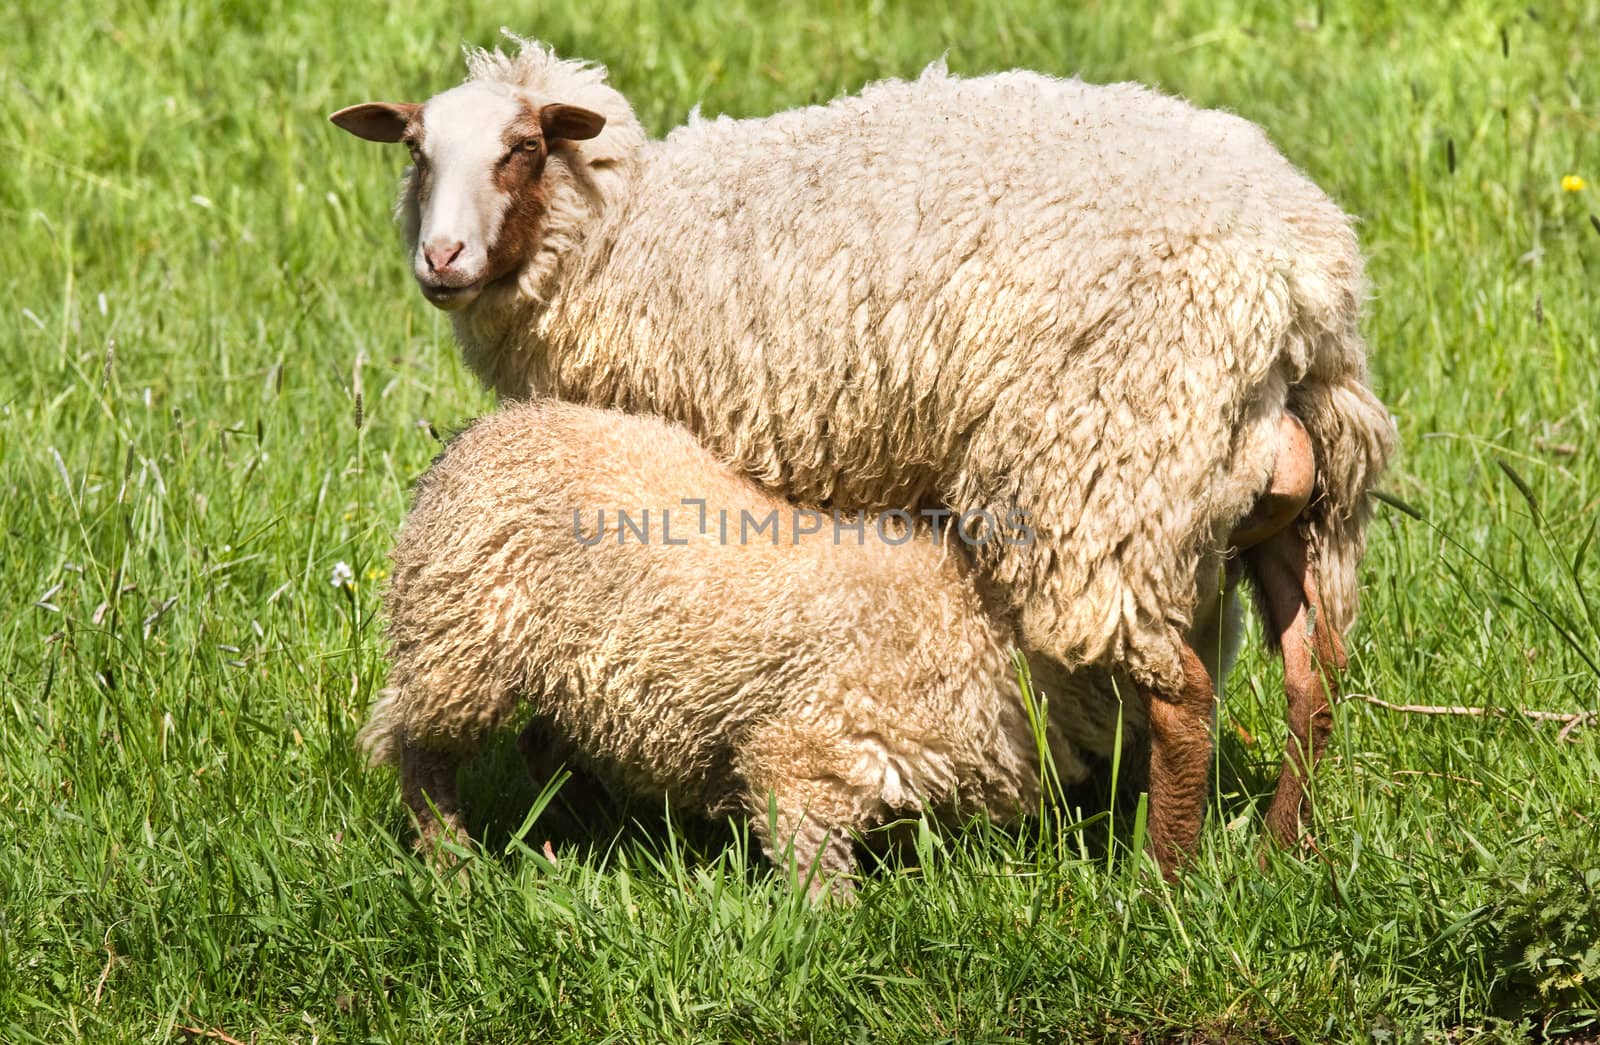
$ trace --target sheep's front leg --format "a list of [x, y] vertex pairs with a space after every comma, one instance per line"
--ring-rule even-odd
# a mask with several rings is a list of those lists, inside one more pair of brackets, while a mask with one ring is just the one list
[[783, 869], [791, 855], [797, 872], [814, 900], [826, 894], [845, 901], [853, 896], [856, 862], [851, 831], [869, 827], [882, 820], [877, 793], [865, 793], [847, 782], [849, 760], [840, 737], [793, 722], [777, 722], [754, 730], [740, 747], [737, 770], [744, 781], [753, 829], [771, 862]]
[[844, 901], [852, 900], [855, 890], [853, 876], [857, 869], [853, 840], [848, 829], [841, 824], [835, 810], [816, 807], [827, 804], [827, 796], [820, 796], [823, 802], [809, 801], [791, 792], [767, 792], [775, 797], [776, 818], [759, 793], [752, 794], [752, 805], [758, 809], [751, 824], [770, 860], [781, 869], [788, 866], [787, 856], [791, 853], [798, 878], [808, 883], [808, 895], [814, 900], [827, 896]]
[[1347, 663], [1341, 638], [1322, 610], [1307, 543], [1297, 527], [1289, 527], [1247, 552], [1247, 559], [1259, 589], [1268, 626], [1277, 639], [1282, 654], [1288, 710], [1289, 740], [1275, 795], [1267, 813], [1267, 825], [1274, 839], [1286, 846], [1298, 841], [1302, 818], [1310, 819], [1310, 800], [1305, 786], [1332, 733], [1331, 702], [1337, 698], [1337, 675]]
[[1141, 689], [1148, 706], [1151, 741], [1150, 772], [1150, 837], [1159, 867], [1168, 879], [1173, 878], [1184, 861], [1197, 847], [1206, 802], [1209, 767], [1212, 755], [1213, 687], [1203, 662], [1187, 643], [1181, 644], [1183, 680], [1170, 691], [1152, 686]]

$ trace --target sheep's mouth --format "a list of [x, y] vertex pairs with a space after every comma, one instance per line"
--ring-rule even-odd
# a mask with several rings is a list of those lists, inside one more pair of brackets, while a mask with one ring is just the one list
[[456, 311], [471, 303], [482, 289], [482, 280], [456, 286], [440, 283], [430, 283], [419, 280], [419, 286], [426, 299], [435, 306], [446, 311]]

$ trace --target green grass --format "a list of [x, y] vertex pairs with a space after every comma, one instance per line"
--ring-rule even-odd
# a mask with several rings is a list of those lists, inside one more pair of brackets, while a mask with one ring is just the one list
[[[1257, 645], [1234, 674], [1222, 717], [1217, 796], [1196, 867], [1170, 890], [1066, 812], [1015, 831], [922, 832], [917, 854], [870, 877], [853, 909], [812, 911], [762, 867], [739, 830], [664, 820], [654, 808], [581, 819], [555, 805], [525, 824], [533, 798], [507, 748], [495, 750], [466, 782], [490, 854], [472, 861], [469, 891], [414, 862], [391, 774], [363, 772], [351, 741], [384, 672], [376, 590], [410, 484], [438, 448], [433, 435], [493, 406], [459, 365], [448, 326], [413, 290], [388, 215], [403, 156], [343, 137], [323, 116], [355, 100], [420, 98], [460, 79], [459, 44], [491, 42], [502, 23], [605, 63], [656, 133], [703, 108], [756, 115], [916, 70], [942, 52], [963, 73], [1020, 65], [1103, 80], [1132, 77], [1250, 117], [1361, 221], [1373, 289], [1367, 321], [1378, 387], [1399, 419], [1405, 452], [1386, 487], [1422, 516], [1378, 508], [1348, 689], [1396, 702], [1577, 710], [1600, 706], [1600, 318], [1600, 4], [1114, 3], [827, 4], [769, 12], [757, 4], [344, 3], [23, 0], [0, 15], [0, 513], [0, 1041], [172, 1041], [215, 1030], [245, 1041], [1063, 1040], [1511, 1040], [1591, 1026], [1600, 994], [1600, 727], [1572, 735], [1516, 717], [1418, 717], [1347, 701], [1319, 783], [1321, 857], [1256, 860], [1261, 811], [1282, 747], [1280, 681]], [[355, 568], [355, 593], [328, 583], [339, 560]]]

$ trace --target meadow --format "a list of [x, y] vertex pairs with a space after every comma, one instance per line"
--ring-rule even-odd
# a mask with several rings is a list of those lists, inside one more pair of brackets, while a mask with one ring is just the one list
[[[1600, 1032], [1600, 726], [1533, 720], [1518, 710], [1600, 711], [1600, 3], [1005, 2], [588, 3], [21, 0], [0, 14], [0, 761], [0, 1042], [994, 1041], [998, 1040], [1512, 1042]], [[352, 740], [385, 674], [378, 592], [409, 488], [451, 431], [494, 405], [461, 366], [447, 321], [415, 292], [389, 215], [404, 152], [360, 144], [327, 124], [326, 113], [357, 100], [419, 100], [460, 80], [460, 45], [494, 44], [502, 25], [603, 63], [656, 135], [702, 110], [750, 116], [821, 100], [938, 59], [967, 74], [1020, 65], [1096, 81], [1135, 79], [1250, 118], [1359, 221], [1372, 287], [1366, 319], [1376, 387], [1398, 419], [1403, 448], [1375, 514], [1347, 690], [1318, 783], [1317, 850], [1256, 860], [1284, 733], [1276, 665], [1254, 641], [1229, 681], [1203, 850], [1180, 885], [1165, 887], [1138, 856], [1137, 810], [1090, 795], [1055, 804], [1016, 830], [916, 828], [912, 854], [873, 870], [849, 909], [812, 909], [762, 864], [743, 829], [636, 806], [587, 811], [528, 784], [508, 743], [493, 750], [464, 781], [485, 851], [470, 860], [470, 888], [414, 860], [392, 773], [365, 771]], [[1490, 709], [1480, 716], [1399, 712], [1369, 701]]]

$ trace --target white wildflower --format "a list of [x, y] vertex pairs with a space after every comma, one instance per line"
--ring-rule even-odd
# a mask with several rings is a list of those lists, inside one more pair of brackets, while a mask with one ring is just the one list
[[343, 588], [352, 586], [354, 582], [354, 571], [347, 562], [340, 560], [333, 567], [330, 579], [332, 586], [336, 588]]

